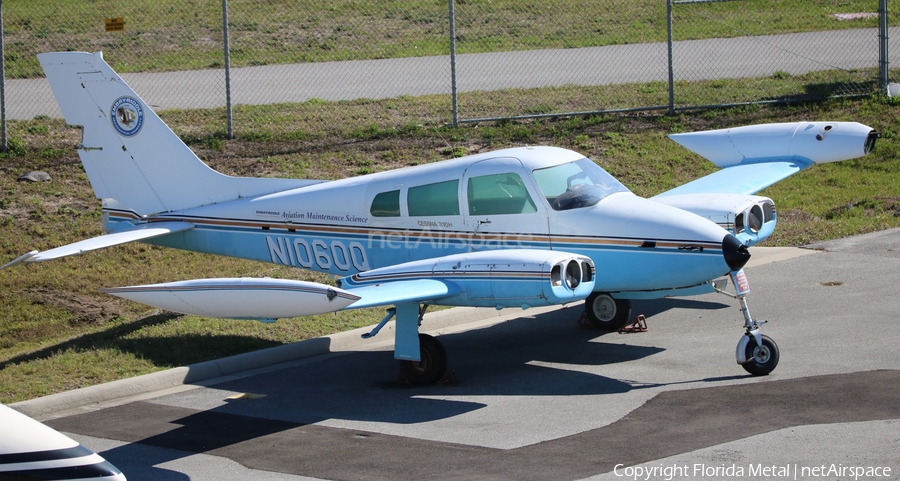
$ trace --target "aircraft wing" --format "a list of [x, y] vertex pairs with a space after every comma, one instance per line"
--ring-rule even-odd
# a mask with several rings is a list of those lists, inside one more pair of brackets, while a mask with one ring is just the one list
[[443, 280], [435, 279], [414, 279], [416, 280], [395, 281], [389, 283], [359, 287], [347, 290], [361, 298], [347, 308], [354, 309], [372, 307], [402, 303], [416, 302], [437, 301], [443, 298], [456, 295], [460, 292], [460, 288], [457, 284]]
[[867, 126], [854, 122], [797, 122], [747, 126], [735, 128], [669, 135], [671, 139], [714, 163], [721, 170], [655, 196], [652, 200], [688, 211], [715, 222], [733, 234], [745, 245], [751, 246], [763, 241], [774, 232], [776, 221], [774, 202], [769, 198], [751, 195], [792, 175], [816, 164], [846, 160], [864, 156], [872, 149], [879, 134]]
[[159, 222], [139, 225], [131, 229], [112, 233], [88, 239], [49, 250], [41, 252], [35, 250], [23, 255], [4, 265], [0, 269], [6, 268], [19, 263], [24, 263], [40, 262], [83, 253], [99, 249], [152, 238], [193, 229], [195, 224], [185, 222]]
[[404, 280], [352, 289], [344, 289], [314, 282], [286, 279], [256, 278], [213, 278], [103, 289], [105, 293], [175, 312], [206, 317], [258, 320], [268, 322], [281, 318], [289, 318], [333, 312], [347, 308], [352, 309], [411, 302], [434, 301], [458, 293], [459, 288], [452, 283], [431, 279]]
[[594, 281], [594, 267], [592, 261], [584, 256], [556, 251], [529, 249], [511, 249], [457, 254], [374, 269], [341, 279], [336, 286], [298, 280], [258, 278], [213, 278], [104, 289], [107, 293], [171, 311], [207, 317], [253, 319], [265, 321], [375, 306], [425, 303], [477, 307], [524, 307], [562, 304], [583, 299], [592, 292]]
[[557, 251], [533, 249], [502, 249], [455, 254], [374, 269], [340, 279], [337, 286], [299, 280], [238, 278], [201, 279], [160, 284], [104, 289], [107, 293], [171, 311], [208, 317], [251, 319], [270, 322], [280, 318], [303, 316], [356, 308], [393, 305], [388, 314], [365, 338], [373, 337], [391, 318], [396, 317], [394, 356], [399, 359], [419, 362], [421, 353], [418, 330], [421, 315], [420, 304], [484, 307], [526, 307], [563, 304], [584, 299], [592, 292], [595, 282], [595, 268], [592, 260], [585, 256]]
[[653, 199], [666, 196], [716, 193], [727, 194], [753, 194], [815, 164], [797, 159], [793, 161], [777, 161], [761, 163], [737, 165], [720, 170], [655, 196]]
[[654, 199], [674, 195], [713, 194], [753, 194], [779, 181], [816, 164], [846, 160], [864, 156], [872, 149], [879, 134], [869, 127], [855, 122], [797, 122], [756, 125], [725, 129], [669, 135], [672, 140], [711, 161], [723, 169], [658, 195]]

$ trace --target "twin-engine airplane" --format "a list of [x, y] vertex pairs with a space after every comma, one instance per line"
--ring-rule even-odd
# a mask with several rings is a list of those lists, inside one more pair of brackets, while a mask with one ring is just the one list
[[294, 280], [242, 278], [205, 279], [107, 289], [108, 293], [172, 311], [210, 317], [270, 320], [372, 306], [394, 306], [369, 337], [395, 316], [395, 354], [407, 379], [420, 383], [436, 382], [446, 372], [446, 354], [437, 339], [417, 332], [427, 305], [528, 308], [584, 300], [587, 318], [601, 329], [616, 330], [630, 319], [630, 300], [719, 292], [725, 285], [715, 279], [731, 275], [746, 327], [736, 350], [737, 361], [750, 373], [761, 376], [774, 370], [779, 358], [776, 344], [758, 331], [762, 322], [751, 318], [745, 297], [750, 288], [742, 268], [750, 257], [747, 247], [767, 239], [775, 227], [776, 213], [772, 199], [750, 195], [813, 164], [861, 157], [872, 149], [878, 134], [868, 127], [854, 122], [796, 122], [671, 135], [671, 139], [713, 161], [722, 170], [649, 199], [638, 197], [591, 160], [573, 151], [550, 147], [511, 148], [441, 162], [335, 181], [235, 178], [208, 169], [103, 60], [101, 54], [67, 52], [38, 55], [67, 123], [83, 126], [83, 140], [77, 148], [97, 198], [102, 199], [106, 235], [43, 252], [32, 251], [8, 264], [43, 261], [134, 241], [292, 266], [341, 276], [335, 286]]

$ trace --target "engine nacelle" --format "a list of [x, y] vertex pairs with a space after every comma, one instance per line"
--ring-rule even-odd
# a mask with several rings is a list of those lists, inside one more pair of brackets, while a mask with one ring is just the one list
[[584, 299], [593, 291], [595, 278], [594, 265], [591, 259], [585, 256], [563, 252], [526, 249], [463, 253], [432, 259], [417, 261], [371, 270], [341, 279], [339, 286], [351, 292], [356, 288], [402, 280], [435, 279], [457, 286], [460, 290], [452, 296], [436, 300], [434, 304], [461, 306], [488, 307], [530, 307], [562, 304]]
[[768, 238], [773, 232], [776, 226], [777, 218], [774, 202], [769, 198], [760, 196], [733, 194], [686, 194], [657, 197], [652, 200], [688, 211], [713, 221], [733, 234], [745, 245], [752, 246]]

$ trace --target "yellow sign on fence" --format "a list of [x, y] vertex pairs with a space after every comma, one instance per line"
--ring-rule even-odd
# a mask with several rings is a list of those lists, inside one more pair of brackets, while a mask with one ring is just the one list
[[112, 31], [124, 31], [125, 27], [124, 17], [119, 17], [115, 18], [105, 18], [105, 31], [109, 32]]

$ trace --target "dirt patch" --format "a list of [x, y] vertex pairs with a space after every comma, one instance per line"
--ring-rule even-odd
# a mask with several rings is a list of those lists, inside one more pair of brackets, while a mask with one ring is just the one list
[[71, 312], [75, 316], [69, 323], [74, 327], [88, 325], [98, 325], [121, 316], [124, 312], [117, 299], [106, 299], [95, 296], [80, 295], [70, 292], [38, 289], [33, 291], [37, 303], [48, 305]]
[[829, 209], [825, 216], [828, 220], [850, 215], [859, 210], [864, 216], [871, 216], [881, 214], [887, 214], [896, 217], [900, 217], [900, 198], [894, 197], [878, 197], [871, 199], [864, 199], [852, 202]]
[[813, 222], [818, 220], [818, 218], [809, 212], [797, 209], [792, 209], [783, 211], [779, 210], [777, 214], [779, 221], [798, 223], [807, 222]]

